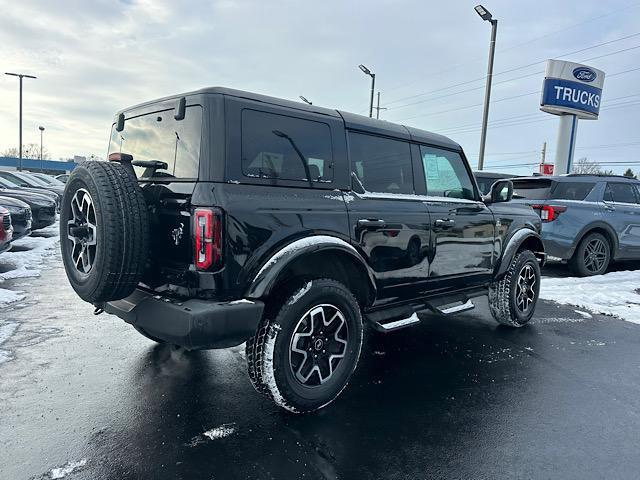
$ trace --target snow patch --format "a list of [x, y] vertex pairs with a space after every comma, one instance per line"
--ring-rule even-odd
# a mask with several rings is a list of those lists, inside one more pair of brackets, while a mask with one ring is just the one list
[[5, 289], [0, 288], [0, 306], [14, 302], [22, 300], [25, 298], [24, 292], [20, 291], [13, 291]]
[[53, 468], [50, 472], [50, 479], [61, 479], [72, 473], [76, 470], [83, 467], [87, 464], [87, 459], [83, 459], [76, 462], [68, 462], [61, 467]]
[[247, 299], [240, 299], [238, 300], [237, 300], [229, 302], [229, 305], [246, 304], [252, 304], [256, 303], [252, 301]]
[[219, 439], [224, 438], [233, 434], [236, 430], [236, 423], [227, 423], [204, 432], [203, 435], [211, 440], [215, 440]]
[[582, 311], [578, 310], [574, 310], [574, 312], [579, 314], [580, 315], [584, 318], [590, 319], [593, 318], [592, 315], [587, 312]]
[[297, 302], [304, 294], [308, 292], [312, 285], [312, 281], [309, 281], [302, 287], [296, 292], [294, 294], [288, 302], [289, 306]]
[[584, 318], [575, 318], [559, 317], [539, 318], [535, 318], [531, 321], [534, 323], [546, 324], [547, 323], [579, 323], [584, 321]]
[[612, 272], [604, 275], [581, 278], [572, 277], [566, 278], [544, 278], [541, 284], [540, 298], [553, 301], [562, 304], [574, 305], [590, 312], [614, 316], [633, 323], [640, 324], [640, 296], [635, 291], [640, 284], [640, 270], [635, 271], [628, 271]]
[[269, 328], [264, 346], [263, 377], [265, 384], [269, 390], [275, 403], [281, 407], [292, 412], [297, 412], [294, 408], [287, 404], [279, 391], [275, 378], [274, 357], [275, 344], [278, 332], [282, 329], [278, 324], [272, 324]]

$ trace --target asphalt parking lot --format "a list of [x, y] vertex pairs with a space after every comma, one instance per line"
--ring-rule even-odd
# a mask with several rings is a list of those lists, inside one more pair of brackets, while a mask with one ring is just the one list
[[187, 352], [153, 344], [120, 320], [107, 315], [93, 316], [91, 307], [78, 299], [68, 285], [56, 252], [39, 279], [5, 281], [3, 287], [28, 291], [27, 298], [2, 310], [2, 329], [12, 324], [13, 334], [1, 346], [7, 360], [0, 367], [0, 479], [135, 479], [140, 478], [269, 479], [576, 478], [637, 478], [640, 459], [637, 434], [640, 429], [640, 325], [605, 316], [585, 314], [575, 308], [542, 301], [530, 326], [517, 330], [498, 327], [491, 319], [482, 301], [476, 310], [453, 319], [422, 315], [422, 325], [384, 336], [371, 333], [357, 373], [337, 403], [315, 414], [297, 417], [283, 412], [253, 390], [245, 373], [244, 351], [240, 347], [221, 351]]

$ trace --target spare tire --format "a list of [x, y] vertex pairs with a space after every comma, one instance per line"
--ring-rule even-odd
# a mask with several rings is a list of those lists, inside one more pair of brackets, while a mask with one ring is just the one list
[[144, 273], [147, 257], [149, 230], [147, 211], [143, 194], [134, 175], [128, 172], [119, 162], [88, 161], [80, 164], [73, 170], [65, 187], [60, 216], [61, 252], [67, 276], [72, 287], [83, 300], [94, 304], [125, 298], [134, 291]]

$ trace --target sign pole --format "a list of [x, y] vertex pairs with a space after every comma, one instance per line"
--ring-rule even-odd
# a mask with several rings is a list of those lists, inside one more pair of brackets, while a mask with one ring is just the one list
[[555, 167], [556, 174], [561, 174], [570, 173], [572, 168], [577, 132], [577, 127], [578, 119], [576, 115], [567, 114], [560, 117], [556, 146]]

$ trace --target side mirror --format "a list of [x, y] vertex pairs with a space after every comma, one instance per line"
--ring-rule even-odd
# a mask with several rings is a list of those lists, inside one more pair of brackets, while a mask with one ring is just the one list
[[122, 113], [121, 112], [118, 116], [116, 126], [116, 131], [121, 132], [124, 130], [125, 118], [124, 114]]
[[174, 119], [178, 121], [182, 120], [185, 118], [186, 110], [186, 97], [182, 97], [177, 101], [174, 114]]
[[489, 194], [483, 197], [484, 202], [488, 204], [494, 203], [498, 203], [507, 202], [511, 201], [513, 197], [513, 184], [511, 180], [499, 180], [492, 184]]

